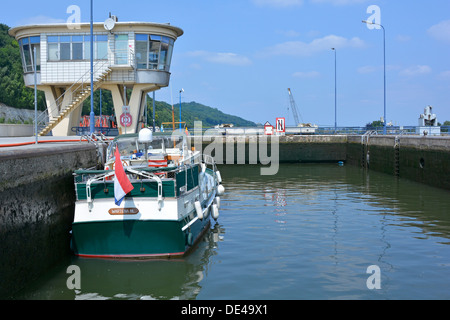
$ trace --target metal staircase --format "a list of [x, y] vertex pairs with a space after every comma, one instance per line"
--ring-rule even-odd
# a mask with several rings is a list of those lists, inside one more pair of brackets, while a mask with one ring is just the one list
[[[66, 89], [64, 93], [55, 100], [55, 102], [39, 115], [37, 120], [39, 136], [45, 136], [83, 103], [85, 99], [91, 95], [90, 78], [90, 68], [80, 79]], [[94, 91], [100, 87], [106, 81], [124, 82], [122, 81], [132, 82], [136, 82], [136, 61], [134, 51], [130, 49], [125, 52], [118, 50], [111, 50], [105, 57], [94, 64]], [[126, 58], [122, 65], [116, 65], [114, 57], [119, 54], [124, 55]], [[70, 99], [65, 96], [69, 94], [73, 95]], [[69, 99], [71, 103], [64, 103]], [[130, 70], [125, 69], [128, 66]]]
[[[49, 122], [45, 122], [45, 127], [40, 131], [39, 136], [44, 136], [46, 135], [73, 111], [78, 108], [91, 93], [91, 88], [89, 82], [85, 81], [86, 76], [85, 74], [82, 78], [70, 87], [56, 100], [55, 104], [43, 112], [45, 117], [48, 113], [55, 114], [57, 109], [57, 115], [53, 117], [49, 116]], [[97, 73], [98, 75], [96, 79], [94, 79], [94, 91], [105, 81], [112, 71], [107, 65], [105, 66], [97, 66]], [[63, 100], [66, 93], [71, 91], [73, 94], [72, 101], [65, 107], [59, 110]]]

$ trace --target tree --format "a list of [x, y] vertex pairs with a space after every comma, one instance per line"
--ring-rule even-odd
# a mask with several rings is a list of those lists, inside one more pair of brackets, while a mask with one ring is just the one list
[[368, 130], [376, 128], [384, 127], [384, 123], [382, 121], [378, 120], [376, 121], [374, 121], [371, 123], [366, 124], [366, 130]]
[[[34, 109], [34, 90], [30, 88], [25, 87], [23, 76], [23, 70], [18, 42], [8, 34], [9, 27], [3, 24], [0, 24], [0, 97], [0, 102], [1, 102], [12, 107], [26, 109]], [[43, 92], [38, 92], [38, 110], [45, 110], [45, 97]]]

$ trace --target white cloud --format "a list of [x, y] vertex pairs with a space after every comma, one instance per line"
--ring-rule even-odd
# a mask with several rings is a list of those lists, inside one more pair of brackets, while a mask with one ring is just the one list
[[367, 74], [375, 72], [379, 69], [378, 68], [374, 66], [364, 66], [357, 69], [358, 74], [359, 73], [362, 74]]
[[396, 40], [399, 42], [409, 42], [412, 38], [411, 36], [405, 35], [397, 35]]
[[253, 3], [258, 6], [266, 6], [283, 8], [286, 7], [299, 6], [303, 5], [304, 1], [302, 0], [252, 0]]
[[325, 37], [316, 39], [309, 43], [307, 43], [300, 41], [291, 41], [282, 43], [265, 49], [262, 55], [280, 55], [303, 56], [309, 56], [315, 53], [331, 50], [331, 48], [335, 48], [340, 49], [349, 47], [358, 48], [365, 46], [364, 41], [356, 37], [349, 39], [342, 37], [334, 35], [330, 35]]
[[430, 66], [424, 65], [417, 65], [405, 69], [401, 71], [400, 70], [400, 75], [405, 76], [412, 76], [423, 75], [428, 74], [432, 72], [432, 68]]
[[444, 71], [439, 74], [440, 77], [443, 78], [449, 78], [450, 80], [450, 70], [446, 71]]
[[320, 73], [316, 71], [311, 71], [309, 72], [295, 72], [293, 75], [293, 77], [302, 78], [308, 78], [306, 79], [316, 78], [320, 77]]
[[428, 29], [428, 34], [432, 37], [440, 41], [449, 42], [450, 42], [450, 20], [445, 20], [435, 25]]
[[202, 68], [200, 64], [196, 63], [193, 63], [189, 65], [190, 68], [196, 70], [201, 70]]
[[[381, 71], [384, 71], [384, 66], [382, 65], [378, 66], [374, 66], [368, 65], [369, 66], [364, 66], [357, 69], [357, 72], [360, 74], [368, 74]], [[401, 69], [401, 67], [397, 65], [386, 65], [386, 71], [396, 71]]]
[[220, 53], [204, 51], [194, 51], [187, 54], [193, 57], [198, 57], [206, 61], [214, 63], [230, 65], [235, 66], [244, 66], [249, 65], [252, 63], [250, 59], [242, 55], [237, 54], [233, 53]]

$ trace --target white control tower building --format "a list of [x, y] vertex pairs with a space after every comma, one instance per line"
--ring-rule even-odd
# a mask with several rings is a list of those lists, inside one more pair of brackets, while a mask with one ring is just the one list
[[[103, 23], [93, 23], [94, 36], [91, 40], [90, 23], [83, 23], [76, 27], [64, 24], [28, 25], [13, 28], [8, 32], [18, 40], [23, 64], [25, 85], [34, 88], [34, 71], [37, 70], [37, 88], [45, 93], [47, 108], [39, 122], [45, 119], [45, 124], [39, 135], [48, 135], [51, 131], [54, 136], [64, 136], [75, 135], [71, 127], [79, 127], [83, 101], [91, 95], [90, 42], [94, 42], [94, 90], [100, 89], [111, 90], [119, 132], [135, 133], [142, 124], [146, 94], [169, 85], [171, 60], [175, 41], [184, 34], [182, 29], [166, 24], [139, 22], [119, 22], [114, 16]], [[133, 90], [130, 99], [126, 100], [124, 96], [125, 88]], [[36, 48], [37, 58], [35, 63], [33, 57], [34, 48]], [[123, 108], [125, 100], [130, 108]], [[129, 112], [124, 115], [124, 109]]]

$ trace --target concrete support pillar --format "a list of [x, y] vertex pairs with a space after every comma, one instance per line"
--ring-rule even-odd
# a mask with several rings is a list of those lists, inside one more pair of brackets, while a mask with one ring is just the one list
[[124, 86], [112, 84], [114, 85], [105, 85], [101, 88], [111, 91], [114, 106], [114, 110], [116, 117], [117, 126], [119, 130], [119, 134], [123, 133], [125, 132], [124, 127], [120, 126], [120, 116], [122, 113], [122, 108], [124, 104], [123, 91], [123, 87]]
[[[69, 105], [77, 94], [78, 93], [73, 91], [70, 87], [66, 89], [54, 86], [40, 86], [38, 90], [44, 91], [45, 95], [49, 120], [58, 117], [62, 109]], [[78, 107], [57, 125], [55, 127], [52, 131], [54, 136], [69, 136], [77, 134], [72, 131], [72, 127], [78, 127], [80, 123], [81, 116], [82, 110], [82, 102], [79, 107]]]
[[[59, 116], [59, 113], [71, 103], [76, 95], [70, 87], [65, 89], [64, 96], [62, 96], [63, 90], [59, 88], [50, 86], [46, 86], [39, 89], [45, 91], [48, 109], [49, 119]], [[77, 134], [72, 131], [72, 127], [78, 127], [81, 116], [82, 110], [82, 102], [79, 107], [78, 107], [58, 124], [53, 128], [52, 132], [53, 136], [69, 136]], [[58, 100], [59, 96], [61, 98]]]
[[59, 109], [56, 104], [56, 100], [59, 96], [57, 95], [56, 88], [52, 86], [44, 86], [39, 88], [39, 90], [44, 91], [49, 119], [56, 117], [59, 112]]
[[[130, 99], [126, 102], [130, 108], [130, 113], [132, 122], [130, 126], [126, 128], [126, 133], [136, 133], [140, 130], [143, 120], [143, 116], [145, 108], [145, 95], [149, 92], [159, 89], [159, 87], [155, 85], [143, 84], [135, 84], [132, 88], [132, 93]], [[121, 123], [120, 118], [123, 112], [122, 109], [124, 105], [124, 99], [123, 94], [124, 90], [123, 85], [105, 85], [101, 87], [111, 91], [113, 100], [115, 113], [117, 121], [117, 125], [121, 134], [125, 133], [125, 127]], [[131, 87], [127, 87], [127, 89], [131, 89]]]

